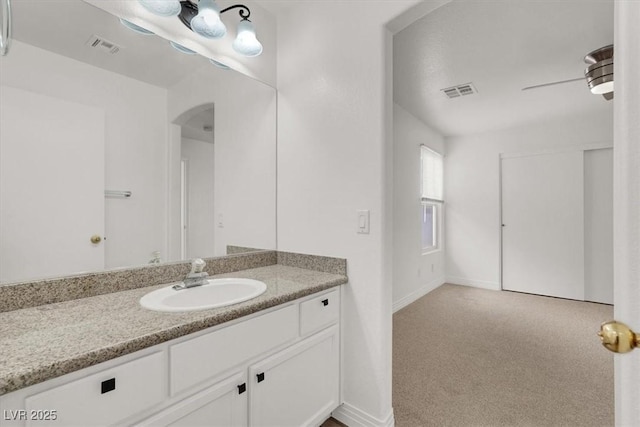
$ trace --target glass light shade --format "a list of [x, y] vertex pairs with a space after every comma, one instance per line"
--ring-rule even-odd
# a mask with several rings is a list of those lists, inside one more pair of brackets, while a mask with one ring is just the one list
[[157, 15], [167, 17], [176, 16], [180, 13], [181, 9], [181, 5], [179, 0], [138, 0], [141, 5], [146, 9], [151, 12]]
[[597, 95], [602, 94], [609, 93], [614, 91], [614, 81], [610, 81], [599, 84], [590, 89], [592, 93]]
[[172, 41], [169, 41], [170, 45], [175, 49], [182, 53], [191, 55], [196, 54], [196, 52], [190, 49], [189, 49], [182, 45]]
[[262, 43], [260, 43], [256, 37], [256, 31], [251, 21], [244, 19], [238, 24], [238, 34], [233, 42], [233, 50], [244, 56], [259, 56], [262, 52]]
[[198, 14], [191, 20], [190, 24], [193, 31], [206, 38], [213, 39], [223, 38], [226, 34], [226, 28], [220, 17], [220, 10], [213, 0], [200, 0], [198, 4]]
[[154, 33], [146, 29], [121, 18], [120, 17], [120, 22], [126, 27], [131, 30], [139, 34], [148, 35], [153, 35]]
[[229, 70], [230, 68], [230, 67], [220, 62], [213, 59], [209, 59], [210, 62], [217, 67], [222, 69]]

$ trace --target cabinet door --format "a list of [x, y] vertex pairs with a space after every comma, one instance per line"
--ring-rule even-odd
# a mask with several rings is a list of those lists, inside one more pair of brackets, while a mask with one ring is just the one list
[[298, 427], [318, 424], [324, 419], [338, 406], [339, 392], [339, 334], [337, 324], [265, 360], [250, 367], [249, 371], [251, 388], [249, 407], [249, 421], [251, 426], [259, 426]]
[[232, 376], [196, 394], [141, 422], [136, 426], [174, 426], [195, 427], [199, 426], [216, 427], [238, 427], [247, 426], [247, 394], [246, 374], [242, 372]]

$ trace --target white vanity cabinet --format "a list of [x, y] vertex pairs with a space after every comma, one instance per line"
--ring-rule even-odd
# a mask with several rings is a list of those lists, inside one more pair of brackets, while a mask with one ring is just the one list
[[[320, 425], [339, 404], [340, 340], [339, 314], [340, 310], [339, 288], [287, 303], [223, 325], [183, 337], [1, 396], [2, 426], [57, 425], [61, 426], [124, 425], [149, 426], [265, 426], [292, 427]], [[55, 410], [56, 416], [47, 420], [35, 420], [28, 411]]]
[[249, 376], [251, 384], [249, 410], [250, 426], [289, 426], [293, 427], [318, 425], [327, 418], [328, 414], [338, 406], [339, 336], [337, 325], [325, 330], [250, 367]]

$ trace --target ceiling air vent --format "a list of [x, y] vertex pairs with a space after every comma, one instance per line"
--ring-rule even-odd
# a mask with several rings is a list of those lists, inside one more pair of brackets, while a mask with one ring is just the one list
[[466, 84], [464, 84], [443, 89], [441, 89], [445, 94], [449, 98], [454, 98], [473, 94], [478, 92], [477, 91], [471, 82]]
[[122, 48], [114, 43], [107, 40], [100, 36], [92, 35], [86, 43], [87, 46], [98, 49], [106, 53], [112, 54], [116, 54]]

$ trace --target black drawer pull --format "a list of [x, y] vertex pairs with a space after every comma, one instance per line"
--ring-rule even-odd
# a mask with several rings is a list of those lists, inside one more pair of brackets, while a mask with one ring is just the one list
[[112, 378], [108, 380], [102, 381], [101, 386], [101, 394], [104, 394], [113, 390], [115, 390], [116, 386], [116, 382], [115, 378]]
[[244, 383], [242, 384], [237, 386], [238, 390], [238, 394], [241, 394], [245, 392], [246, 390], [246, 383]]
[[322, 300], [322, 302], [323, 306], [327, 306], [329, 304], [329, 300], [327, 299], [326, 299]]
[[257, 379], [258, 384], [259, 383], [263, 381], [265, 376], [264, 373], [260, 373], [256, 375]]

